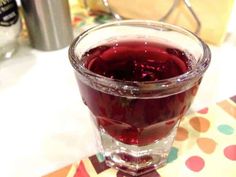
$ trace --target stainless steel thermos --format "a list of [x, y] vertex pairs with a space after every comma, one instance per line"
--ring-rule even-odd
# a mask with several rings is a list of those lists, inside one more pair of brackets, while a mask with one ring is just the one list
[[68, 0], [21, 0], [22, 5], [26, 24], [28, 30], [31, 43], [32, 46], [37, 49], [47, 51], [52, 50], [56, 50], [65, 47], [69, 45], [73, 38], [73, 32], [71, 24], [71, 20], [70, 11]]

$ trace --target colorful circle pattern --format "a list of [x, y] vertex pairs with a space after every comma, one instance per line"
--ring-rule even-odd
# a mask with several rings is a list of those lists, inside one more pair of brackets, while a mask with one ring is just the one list
[[[214, 139], [214, 137], [207, 137], [201, 136], [205, 134], [204, 133], [208, 132], [210, 128], [214, 128], [223, 135], [230, 135], [234, 134], [234, 129], [232, 126], [225, 124], [221, 124], [216, 127], [211, 127], [211, 123], [208, 119], [204, 117], [202, 117], [209, 113], [209, 108], [205, 108], [197, 112], [199, 115], [203, 114], [203, 116], [198, 116], [192, 117], [189, 121], [189, 123], [192, 129], [198, 133], [200, 133], [200, 136], [196, 138], [196, 143], [198, 147], [202, 152], [206, 154], [210, 154], [214, 153], [216, 149], [218, 144]], [[194, 172], [199, 172], [204, 169], [205, 165], [205, 161], [202, 157], [195, 155], [188, 157], [185, 162], [186, 167], [190, 170]], [[224, 155], [227, 159], [232, 161], [236, 161], [236, 144], [234, 145], [230, 145], [224, 148], [224, 152], [223, 153]], [[177, 132], [175, 140], [178, 141], [184, 141], [188, 139], [189, 137], [190, 132], [185, 128], [181, 126], [177, 129]], [[175, 147], [172, 147], [167, 162], [169, 163], [177, 159], [179, 149]]]

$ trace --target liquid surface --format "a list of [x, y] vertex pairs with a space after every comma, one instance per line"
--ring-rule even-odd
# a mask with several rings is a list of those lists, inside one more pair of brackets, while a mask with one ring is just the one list
[[[199, 83], [184, 92], [161, 98], [153, 98], [147, 99], [122, 97], [102, 92], [87, 85], [80, 81], [78, 76], [78, 81], [82, 97], [85, 103], [93, 114], [98, 127], [117, 140], [127, 144], [140, 146], [144, 146], [154, 142], [168, 135], [190, 106], [192, 100], [196, 93]], [[90, 50], [84, 54], [82, 59], [85, 67], [91, 71], [109, 78], [122, 80], [135, 81], [156, 81], [177, 76], [191, 70], [190, 60], [184, 52], [177, 49], [155, 43], [143, 41], [127, 41], [125, 42], [120, 42], [99, 46]]]
[[115, 79], [130, 81], [155, 81], [169, 78], [180, 75], [186, 72], [190, 69], [189, 61], [185, 53], [177, 49], [169, 48], [156, 43], [151, 42], [137, 41], [124, 41], [126, 42], [115, 43], [108, 45], [99, 46], [90, 50], [84, 55], [83, 60], [85, 60], [85, 67], [90, 70], [96, 73], [110, 78]]

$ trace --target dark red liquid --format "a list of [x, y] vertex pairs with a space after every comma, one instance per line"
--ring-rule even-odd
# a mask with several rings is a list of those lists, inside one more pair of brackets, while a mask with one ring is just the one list
[[[124, 143], [141, 146], [149, 144], [164, 137], [170, 133], [170, 132], [189, 107], [198, 87], [199, 83], [184, 92], [161, 98], [134, 98], [117, 96], [99, 91], [79, 81], [80, 90], [84, 101], [94, 115], [99, 126], [115, 139]], [[86, 68], [98, 74], [114, 79], [130, 81], [156, 81], [173, 77], [183, 74], [191, 69], [191, 62], [187, 55], [183, 52], [177, 49], [151, 42], [146, 43], [145, 41], [122, 41], [124, 42], [113, 43], [97, 47], [90, 50], [84, 54], [82, 59]]]
[[179, 50], [175, 49], [167, 48], [164, 46], [159, 45], [155, 43], [147, 43], [140, 41], [131, 41], [127, 42], [123, 42], [112, 44], [109, 46], [102, 46], [89, 50], [84, 56], [85, 63], [85, 67], [92, 71], [96, 73], [110, 78], [129, 81], [155, 81], [172, 77], [180, 75], [186, 72], [190, 69], [189, 61], [185, 54]]

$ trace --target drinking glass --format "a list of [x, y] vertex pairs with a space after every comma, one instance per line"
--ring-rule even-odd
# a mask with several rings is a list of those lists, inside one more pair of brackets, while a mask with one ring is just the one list
[[[208, 46], [194, 34], [182, 28], [165, 23], [145, 20], [121, 20], [96, 26], [82, 33], [74, 40], [69, 49], [69, 59], [75, 71], [75, 74], [83, 101], [88, 108], [90, 112], [95, 131], [96, 138], [101, 151], [104, 155], [106, 164], [111, 167], [118, 169], [135, 176], [140, 175], [161, 167], [166, 163], [168, 155], [175, 137], [181, 119], [189, 108], [196, 94], [203, 75], [210, 63], [211, 54]], [[104, 55], [108, 55], [107, 49], [113, 49], [113, 55], [116, 55], [116, 47], [124, 44], [124, 41], [142, 41], [144, 46], [140, 53], [150, 52], [150, 58], [153, 53], [146, 50], [145, 45], [149, 43], [153, 43], [160, 44], [160, 55], [165, 54], [169, 57], [178, 57], [183, 59], [187, 63], [189, 67], [187, 71], [179, 75], [162, 79], [155, 79], [150, 81], [117, 79], [99, 74], [89, 69], [86, 63], [86, 57], [90, 59], [90, 64], [94, 64], [94, 58]], [[135, 47], [127, 49], [123, 46], [122, 50], [124, 56], [121, 60], [125, 62], [131, 50], [139, 50]], [[111, 66], [116, 65], [116, 61], [110, 61]], [[122, 65], [116, 67], [122, 69], [126, 72]], [[105, 66], [99, 65], [98, 70]], [[171, 69], [166, 72], [172, 71]]]

